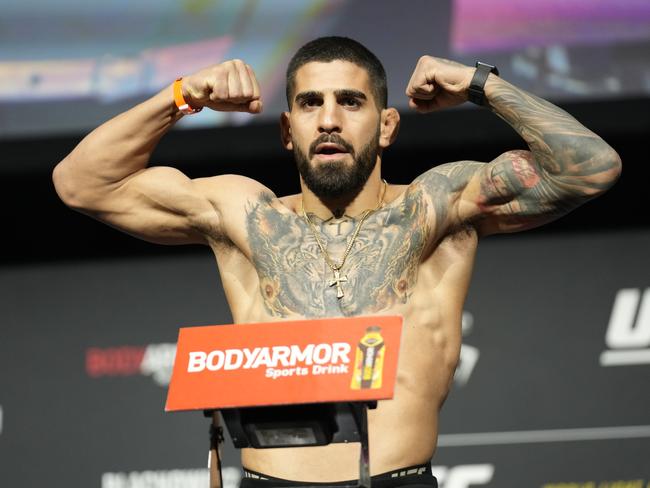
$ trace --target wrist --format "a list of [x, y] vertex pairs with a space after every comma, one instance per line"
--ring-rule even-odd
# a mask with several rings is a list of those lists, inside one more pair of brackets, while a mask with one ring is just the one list
[[152, 98], [152, 100], [156, 100], [158, 105], [160, 106], [159, 110], [162, 112], [159, 114], [171, 119], [172, 124], [173, 123], [177, 122], [183, 115], [178, 109], [175, 103], [174, 98], [173, 84], [170, 84], [165, 87]]
[[506, 85], [512, 86], [506, 81], [500, 77], [493, 74], [490, 74], [487, 79], [485, 84], [484, 91], [484, 106], [491, 109], [495, 108], [493, 103], [497, 95], [498, 91]]
[[200, 112], [203, 107], [192, 106], [189, 102], [191, 99], [189, 95], [185, 81], [181, 76], [174, 81], [172, 86], [173, 88], [174, 102], [179, 112], [185, 115], [194, 114]]

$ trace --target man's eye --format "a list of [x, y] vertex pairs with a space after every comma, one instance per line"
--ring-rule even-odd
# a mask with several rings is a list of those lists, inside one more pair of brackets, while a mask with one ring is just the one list
[[312, 98], [314, 99], [305, 99], [301, 102], [301, 106], [306, 107], [312, 107], [317, 106], [321, 103], [320, 102], [318, 99]]
[[355, 107], [360, 105], [359, 101], [355, 98], [347, 98], [342, 100], [342, 104], [346, 106]]

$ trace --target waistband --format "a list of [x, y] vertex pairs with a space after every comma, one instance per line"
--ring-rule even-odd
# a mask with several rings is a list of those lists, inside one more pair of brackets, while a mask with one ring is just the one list
[[[243, 478], [252, 480], [271, 481], [282, 483], [282, 486], [332, 486], [339, 486], [356, 484], [357, 480], [349, 480], [334, 482], [313, 482], [297, 481], [278, 478], [244, 468], [243, 469]], [[427, 463], [398, 469], [372, 476], [370, 481], [401, 480], [407, 477], [429, 477], [435, 479], [432, 474], [430, 463]]]

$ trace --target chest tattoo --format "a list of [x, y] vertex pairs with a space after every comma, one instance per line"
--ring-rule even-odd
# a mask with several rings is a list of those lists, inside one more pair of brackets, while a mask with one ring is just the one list
[[[367, 217], [338, 276], [333, 275], [308, 225], [301, 216], [275, 209], [267, 196], [263, 196], [247, 210], [247, 232], [254, 264], [259, 277], [261, 294], [267, 309], [274, 316], [302, 315], [308, 317], [351, 315], [378, 312], [400, 303], [406, 303], [417, 278], [418, 265], [427, 237], [426, 216], [421, 192], [413, 191], [406, 194], [401, 203], [382, 208]], [[358, 221], [348, 217], [323, 221], [312, 215], [311, 217], [319, 233], [319, 237], [334, 261], [340, 261]], [[345, 287], [345, 295], [337, 299], [343, 282]]]

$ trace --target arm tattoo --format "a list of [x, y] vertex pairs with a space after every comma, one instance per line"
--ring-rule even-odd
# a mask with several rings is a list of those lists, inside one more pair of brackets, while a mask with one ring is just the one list
[[[270, 205], [270, 197], [262, 196], [247, 209], [247, 232], [252, 254], [252, 260], [258, 274], [261, 294], [267, 311], [274, 316], [285, 317], [295, 315], [310, 317], [324, 317], [379, 312], [400, 303], [406, 303], [417, 280], [417, 271], [426, 238], [426, 220], [422, 190], [418, 189], [406, 193], [403, 200], [384, 207], [367, 217], [341, 272], [348, 278], [343, 299], [336, 298], [336, 289], [328, 286], [332, 274], [309, 228], [303, 218], [293, 213], [279, 211]], [[321, 238], [334, 259], [338, 261], [357, 222], [349, 217], [324, 221], [311, 216], [319, 231]]]
[[571, 209], [579, 201], [584, 201], [598, 192], [607, 189], [616, 179], [620, 163], [615, 151], [599, 137], [581, 124], [565, 111], [550, 103], [500, 80], [495, 82], [489, 97], [489, 103], [494, 112], [513, 127], [523, 138], [530, 148], [533, 157], [527, 157], [525, 151], [514, 151], [494, 166], [497, 173], [510, 173], [502, 182], [506, 184], [506, 190], [518, 190], [537, 187], [540, 182], [539, 195], [531, 195], [531, 199], [542, 197], [545, 202], [557, 204], [561, 210]]
[[503, 230], [521, 230], [537, 226], [561, 216], [587, 201], [589, 196], [584, 187], [560, 177], [555, 177], [544, 172], [535, 161], [530, 152], [514, 150], [500, 156], [486, 167], [480, 180], [481, 190], [478, 203], [479, 208], [485, 213], [497, 216], [501, 221]]
[[[485, 220], [489, 225], [485, 230], [509, 232], [531, 228], [558, 218], [609, 188], [616, 180], [620, 172], [620, 159], [612, 148], [563, 110], [544, 100], [519, 89], [500, 79], [490, 82], [488, 101], [492, 110], [514, 128], [529, 145], [530, 151], [517, 150], [508, 151], [489, 163], [462, 161], [436, 167], [421, 177], [434, 204], [436, 217], [442, 217], [444, 205], [456, 212], [447, 223], [453, 225], [469, 220], [478, 221]], [[472, 198], [470, 209], [466, 206], [462, 212], [456, 204], [460, 199], [454, 200], [476, 174], [478, 177], [478, 189], [471, 192]], [[441, 178], [446, 178], [447, 196]]]

